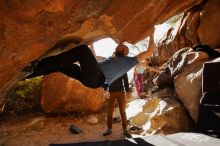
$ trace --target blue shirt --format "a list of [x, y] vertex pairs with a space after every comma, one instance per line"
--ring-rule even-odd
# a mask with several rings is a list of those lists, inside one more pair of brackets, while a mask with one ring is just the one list
[[137, 58], [135, 57], [122, 56], [118, 57], [110, 57], [100, 62], [99, 61], [99, 65], [103, 73], [104, 74], [109, 85], [117, 79], [126, 73], [137, 64], [138, 64]]

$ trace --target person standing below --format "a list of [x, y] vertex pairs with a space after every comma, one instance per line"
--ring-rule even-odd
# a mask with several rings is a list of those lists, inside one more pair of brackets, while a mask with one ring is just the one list
[[146, 61], [140, 63], [135, 66], [134, 71], [134, 81], [137, 93], [140, 98], [144, 98], [146, 96], [146, 92], [144, 90], [144, 75], [147, 68], [149, 70], [149, 72], [153, 72], [157, 73], [161, 71], [155, 67], [151, 67], [148, 59], [144, 60]]
[[[109, 88], [110, 95], [110, 99], [108, 104], [107, 123], [107, 129], [103, 134], [103, 136], [106, 136], [112, 133], [113, 115], [115, 104], [116, 99], [119, 107], [119, 108], [122, 121], [122, 126], [124, 133], [125, 136], [127, 137], [131, 137], [127, 130], [127, 119], [125, 109], [126, 105], [126, 101], [125, 99], [130, 97], [129, 88], [128, 77], [126, 72], [125, 74], [120, 77], [111, 84]], [[123, 45], [125, 47], [117, 47], [112, 57], [116, 59], [128, 55], [129, 51], [127, 47]]]
[[139, 63], [134, 69], [134, 80], [137, 93], [138, 97], [142, 97], [143, 95], [144, 90], [143, 81], [143, 75], [144, 71], [146, 68], [145, 63]]
[[127, 118], [125, 109], [126, 105], [126, 99], [130, 98], [129, 86], [127, 73], [126, 73], [111, 84], [109, 88], [110, 96], [109, 102], [108, 104], [107, 121], [107, 129], [103, 134], [103, 136], [106, 136], [112, 133], [113, 118], [113, 114], [115, 105], [115, 101], [117, 100], [118, 107], [120, 112], [122, 125], [123, 131], [124, 136], [129, 137], [131, 137], [127, 129]]

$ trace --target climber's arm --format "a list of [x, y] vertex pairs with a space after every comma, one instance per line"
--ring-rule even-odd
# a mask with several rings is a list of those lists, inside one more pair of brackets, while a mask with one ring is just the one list
[[140, 53], [140, 54], [137, 55], [137, 58], [138, 62], [142, 62], [143, 61], [148, 57], [153, 54], [154, 48], [155, 48], [154, 43], [154, 31], [152, 31], [152, 33], [150, 35], [150, 40], [148, 50]]

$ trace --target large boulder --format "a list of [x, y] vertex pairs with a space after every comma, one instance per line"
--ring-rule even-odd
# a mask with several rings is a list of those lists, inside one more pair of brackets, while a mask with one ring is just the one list
[[170, 59], [169, 58], [175, 53], [175, 52], [184, 47], [191, 47], [196, 44], [207, 44], [212, 47], [210, 48], [216, 49], [220, 47], [220, 41], [219, 43], [220, 35], [220, 28], [218, 27], [219, 23], [220, 15], [220, 1], [218, 0], [207, 0], [209, 1], [204, 1], [199, 5], [196, 6], [192, 8], [188, 11], [183, 14], [178, 24], [168, 30], [166, 35], [158, 42], [157, 49], [156, 49], [154, 54], [151, 58], [151, 62], [155, 65], [160, 66]]
[[201, 70], [203, 63], [209, 59], [209, 57], [207, 53], [203, 52], [195, 52], [190, 48], [183, 48], [174, 54], [166, 64], [164, 64], [165, 67], [155, 79], [154, 81], [158, 86], [163, 87], [169, 85], [175, 85], [175, 89], [177, 93], [180, 100], [184, 105], [189, 112], [193, 119], [196, 120], [198, 109], [199, 100], [200, 100], [202, 94], [201, 93]]
[[[207, 44], [214, 49], [219, 48], [220, 44], [218, 40], [220, 36], [220, 30], [218, 26], [218, 18], [220, 17], [219, 8], [220, 4], [218, 0], [211, 0], [207, 1], [203, 1], [200, 5], [194, 7], [187, 12], [184, 13], [180, 24], [177, 33], [174, 33], [174, 30], [169, 30], [165, 39], [161, 40], [159, 44], [155, 54], [151, 59], [152, 64], [159, 65], [163, 64], [162, 71], [157, 78], [154, 80], [156, 84], [162, 87], [175, 84], [175, 88], [178, 95], [180, 99], [189, 112], [195, 122], [197, 120], [198, 108], [200, 99], [202, 94], [201, 89], [201, 85], [202, 65], [205, 61], [209, 59], [206, 53], [198, 52], [194, 53], [191, 49], [187, 51], [180, 48], [179, 46], [192, 46], [196, 44]], [[180, 49], [182, 50], [176, 52], [172, 57], [169, 56], [173, 55], [170, 52], [174, 51]]]
[[181, 72], [181, 73], [177, 75], [174, 82], [175, 86], [176, 93], [177, 93], [180, 100], [188, 111], [191, 116], [195, 122], [197, 119], [199, 104], [199, 102], [201, 98], [202, 94], [202, 84], [201, 86], [202, 80], [202, 67], [203, 63], [207, 60], [203, 60], [201, 61], [196, 63], [189, 66], [183, 69], [185, 70]]
[[23, 77], [20, 73], [21, 69], [30, 62], [38, 58], [47, 52], [55, 43], [57, 39], [66, 34], [73, 34], [92, 41], [105, 37], [111, 37], [116, 40], [127, 41], [132, 43], [146, 37], [149, 33], [154, 25], [161, 23], [170, 17], [185, 11], [200, 3], [203, 0], [189, 0], [179, 1], [167, 0], [157, 1], [153, 0], [149, 1], [143, 0], [136, 1], [126, 0], [116, 1], [118, 0], [62, 0], [52, 0], [54, 1], [36, 0], [27, 1], [19, 0], [0, 0], [0, 15], [1, 19], [0, 24], [0, 93], [0, 107], [3, 105], [5, 98], [12, 87]]
[[[206, 59], [206, 60], [209, 58], [207, 53], [201, 52], [194, 52], [192, 48], [183, 48], [175, 53], [161, 68], [161, 71], [158, 76], [154, 79], [154, 83], [158, 86], [162, 87], [166, 86], [173, 85], [173, 80], [175, 76], [182, 72], [182, 71], [185, 67], [195, 63], [195, 61], [203, 60]], [[202, 58], [200, 55], [198, 54], [202, 54]]]
[[[162, 87], [170, 86], [170, 85], [174, 86], [177, 96], [187, 110], [194, 121], [196, 122], [198, 113], [199, 104], [202, 94], [202, 71], [203, 63], [207, 61], [211, 61], [208, 59], [210, 59], [208, 54], [202, 51], [194, 52], [193, 49], [189, 48], [183, 48], [175, 53], [170, 59], [167, 63], [164, 64], [161, 71], [158, 76], [154, 79], [154, 82], [157, 86]], [[220, 52], [219, 48], [215, 50]]]
[[167, 134], [176, 133], [182, 131], [188, 131], [191, 127], [192, 122], [191, 121], [185, 109], [174, 97], [174, 91], [171, 89], [165, 89], [157, 92], [147, 99], [137, 99], [130, 102], [126, 110], [128, 119], [130, 120], [131, 125], [134, 125], [143, 127], [143, 130], [138, 133], [135, 134], [139, 135], [143, 135], [162, 134]]
[[192, 57], [193, 58], [192, 63], [184, 68], [182, 72], [177, 75], [174, 80], [175, 88], [176, 92], [178, 95], [178, 97], [188, 111], [191, 116], [195, 122], [197, 121], [199, 106], [200, 100], [202, 96], [202, 79], [203, 63], [207, 61], [208, 59], [207, 54], [206, 54], [203, 52], [195, 52]]
[[[185, 29], [187, 26], [184, 20], [185, 18], [186, 20], [185, 15], [181, 15], [177, 16], [173, 16], [175, 17], [169, 19], [168, 21], [173, 19], [177, 19], [175, 23], [176, 24], [169, 25], [170, 28], [168, 30], [164, 36], [157, 42], [157, 46], [153, 54], [149, 59], [151, 64], [155, 66], [161, 66], [166, 62], [168, 61], [170, 57], [172, 57], [174, 53], [181, 49], [185, 47], [190, 47], [191, 45], [190, 41], [187, 39], [186, 38], [185, 33]], [[182, 20], [177, 20], [180, 19]], [[165, 24], [167, 23], [166, 21]]]
[[48, 113], [65, 113], [73, 111], [91, 111], [93, 112], [99, 110], [103, 105], [106, 99], [103, 88], [92, 89], [87, 87], [83, 85], [78, 81], [71, 78], [61, 73], [57, 72], [58, 73], [53, 73], [44, 77], [42, 88], [42, 90], [41, 105], [44, 111]]

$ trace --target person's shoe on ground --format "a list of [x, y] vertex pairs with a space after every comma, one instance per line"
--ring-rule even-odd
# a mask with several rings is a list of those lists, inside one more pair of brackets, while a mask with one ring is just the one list
[[112, 132], [112, 130], [111, 129], [107, 129], [103, 134], [103, 136], [107, 136], [111, 134]]
[[123, 133], [126, 138], [132, 138], [132, 135], [127, 131], [129, 130], [124, 130], [124, 132]]
[[132, 133], [138, 133], [143, 131], [143, 127], [132, 125], [130, 125], [129, 128], [129, 132]]

